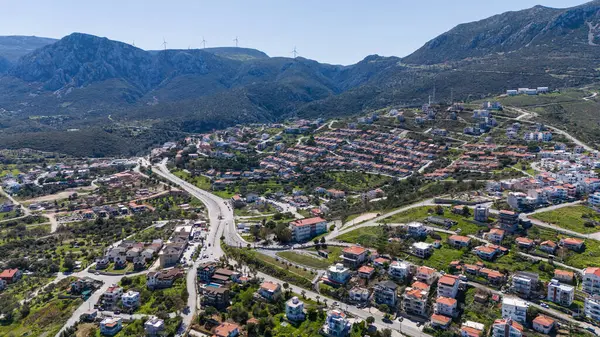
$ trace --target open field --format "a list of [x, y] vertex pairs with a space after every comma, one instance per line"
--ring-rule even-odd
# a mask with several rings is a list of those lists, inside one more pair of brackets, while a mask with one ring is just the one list
[[[565, 207], [550, 211], [533, 214], [530, 217], [567, 229], [581, 233], [586, 234], [592, 233], [600, 231], [600, 227], [593, 225], [592, 221], [600, 223], [600, 214], [588, 207], [583, 205], [577, 205], [575, 206]], [[586, 223], [590, 223], [589, 227]]]
[[289, 251], [285, 251], [283, 252], [278, 252], [277, 255], [289, 261], [293, 262], [313, 268], [319, 269], [323, 269], [327, 268], [330, 264], [327, 259], [320, 259], [303, 254], [298, 253]]

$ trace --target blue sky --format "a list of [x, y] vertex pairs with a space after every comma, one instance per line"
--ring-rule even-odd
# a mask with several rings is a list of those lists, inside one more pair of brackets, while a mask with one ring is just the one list
[[200, 48], [203, 35], [207, 42], [207, 47], [234, 45], [233, 39], [238, 35], [240, 46], [259, 49], [272, 56], [290, 56], [295, 45], [301, 56], [324, 62], [338, 64], [352, 64], [371, 54], [390, 56], [406, 56], [429, 40], [460, 23], [474, 21], [507, 11], [524, 9], [538, 4], [561, 8], [582, 4], [585, 0], [420, 0], [371, 0], [367, 1], [349, 0], [253, 0], [217, 0], [213, 1], [189, 0], [119, 0], [86, 1], [76, 0], [0, 0], [0, 35], [33, 35], [59, 38], [76, 31], [102, 36], [130, 43], [145, 49], [161, 49], [163, 36], [168, 43], [168, 48]]

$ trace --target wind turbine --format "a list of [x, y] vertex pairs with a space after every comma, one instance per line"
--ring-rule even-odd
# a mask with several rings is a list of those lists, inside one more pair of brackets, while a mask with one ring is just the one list
[[206, 47], [206, 42], [207, 42], [204, 38], [203, 36], [202, 39], [201, 44], [203, 45], [203, 49], [207, 48]]
[[132, 45], [133, 46], [135, 47], [135, 40], [133, 40]]
[[293, 54], [294, 58], [296, 58], [298, 54], [297, 50], [296, 49], [296, 45], [291, 53]]
[[237, 35], [236, 37], [233, 41], [235, 42], [236, 47], [238, 47], [238, 43], [239, 41]]
[[168, 49], [167, 48], [167, 43], [164, 37], [163, 38], [163, 42], [164, 50]]

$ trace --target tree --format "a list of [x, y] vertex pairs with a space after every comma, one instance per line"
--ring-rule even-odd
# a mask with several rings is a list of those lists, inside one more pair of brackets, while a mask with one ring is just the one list
[[389, 306], [386, 304], [382, 304], [378, 306], [378, 310], [382, 312], [387, 313], [389, 312]]
[[444, 213], [444, 209], [441, 205], [437, 205], [435, 208], [435, 213], [438, 215], [443, 215]]
[[463, 215], [466, 216], [470, 216], [471, 212], [469, 207], [465, 205], [462, 210], [463, 211]]
[[304, 290], [301, 291], [301, 296], [304, 298], [302, 299], [306, 299], [306, 291]]
[[70, 257], [66, 257], [63, 262], [63, 268], [70, 272], [73, 271], [74, 267], [74, 262]]
[[320, 243], [322, 244], [325, 244], [326, 240], [325, 237], [323, 237], [320, 239]]
[[368, 325], [372, 325], [375, 321], [375, 318], [373, 316], [369, 316], [368, 318], [367, 316], [366, 322]]

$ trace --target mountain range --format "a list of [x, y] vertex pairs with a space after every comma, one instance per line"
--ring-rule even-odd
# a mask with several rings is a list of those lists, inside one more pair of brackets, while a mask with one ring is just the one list
[[24, 146], [80, 154], [102, 144], [91, 152], [95, 155], [133, 154], [151, 143], [173, 137], [183, 132], [198, 132], [239, 123], [274, 121], [289, 117], [340, 116], [393, 106], [420, 105], [435, 89], [437, 101], [449, 101], [451, 93], [456, 99], [480, 98], [500, 93], [508, 88], [546, 86], [553, 88], [580, 86], [597, 81], [600, 64], [600, 1], [593, 1], [573, 8], [559, 9], [538, 6], [520, 11], [503, 13], [480, 21], [462, 24], [435, 38], [413, 53], [403, 58], [372, 55], [353, 65], [347, 66], [325, 64], [302, 58], [270, 57], [258, 50], [243, 48], [214, 48], [183, 50], [146, 51], [124, 43], [81, 33], [74, 33], [59, 40], [31, 37], [0, 37], [0, 142], [0, 146]]

